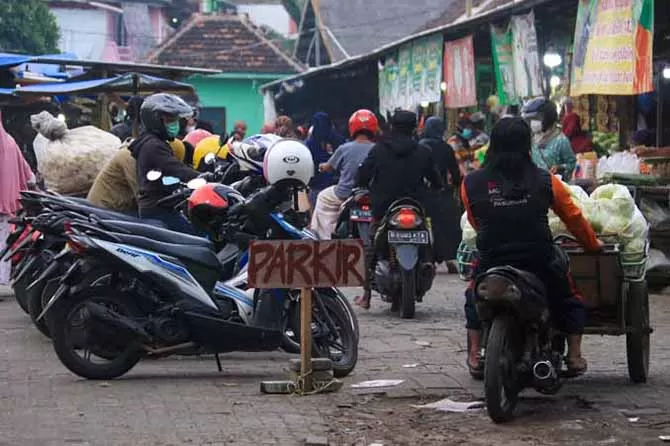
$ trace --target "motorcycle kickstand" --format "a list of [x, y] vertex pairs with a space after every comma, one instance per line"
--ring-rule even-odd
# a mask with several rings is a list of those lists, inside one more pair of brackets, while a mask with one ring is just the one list
[[221, 372], [222, 372], [222, 367], [218, 352], [217, 354], [216, 352], [215, 355], [215, 357], [217, 365], [218, 371]]

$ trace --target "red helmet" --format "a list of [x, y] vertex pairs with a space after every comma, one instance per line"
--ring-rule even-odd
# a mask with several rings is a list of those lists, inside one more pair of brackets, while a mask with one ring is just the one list
[[349, 132], [352, 138], [361, 132], [368, 132], [373, 136], [377, 134], [379, 130], [379, 126], [377, 118], [373, 112], [365, 109], [361, 109], [352, 114], [349, 120]]
[[216, 226], [220, 225], [226, 218], [228, 209], [234, 205], [244, 201], [244, 198], [232, 187], [215, 183], [209, 183], [193, 191], [188, 200], [188, 212], [192, 222], [198, 228], [211, 232], [216, 230]]

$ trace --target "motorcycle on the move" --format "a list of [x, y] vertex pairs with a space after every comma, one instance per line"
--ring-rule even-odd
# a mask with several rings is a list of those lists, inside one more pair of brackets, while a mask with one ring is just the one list
[[[492, 421], [499, 423], [511, 420], [521, 390], [530, 387], [543, 394], [552, 395], [558, 392], [562, 385], [562, 378], [572, 377], [562, 370], [564, 360], [565, 336], [553, 327], [548, 307], [546, 287], [538, 277], [531, 273], [509, 266], [502, 266], [489, 269], [475, 279], [475, 300], [478, 316], [483, 325], [481, 361], [484, 361], [484, 383], [487, 411]], [[567, 273], [569, 259], [564, 252], [560, 250], [562, 267]]]
[[392, 310], [399, 310], [401, 318], [413, 318], [415, 313], [415, 302], [420, 302], [431, 287], [435, 276], [435, 266], [432, 260], [432, 233], [429, 220], [421, 204], [416, 200], [409, 198], [401, 198], [390, 206], [374, 238], [374, 265], [373, 288], [380, 293], [384, 301], [392, 303]]

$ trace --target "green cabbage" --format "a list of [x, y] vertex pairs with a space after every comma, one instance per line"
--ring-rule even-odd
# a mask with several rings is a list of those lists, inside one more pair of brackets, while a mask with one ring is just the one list
[[590, 198], [598, 202], [601, 211], [610, 215], [616, 215], [625, 218], [631, 218], [636, 207], [635, 202], [630, 193], [629, 189], [625, 186], [617, 184], [607, 184], [599, 187], [592, 193]]

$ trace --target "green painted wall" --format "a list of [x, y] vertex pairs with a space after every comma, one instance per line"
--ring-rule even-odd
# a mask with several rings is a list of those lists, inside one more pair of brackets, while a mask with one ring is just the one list
[[231, 132], [234, 121], [239, 120], [245, 120], [248, 126], [248, 134], [252, 134], [260, 131], [264, 123], [263, 98], [258, 88], [263, 84], [285, 76], [281, 75], [269, 78], [264, 76], [260, 79], [253, 79], [251, 74], [245, 78], [236, 78], [231, 75], [216, 75], [212, 76], [193, 76], [187, 80], [195, 89], [203, 109], [214, 107], [226, 107], [227, 131]]

